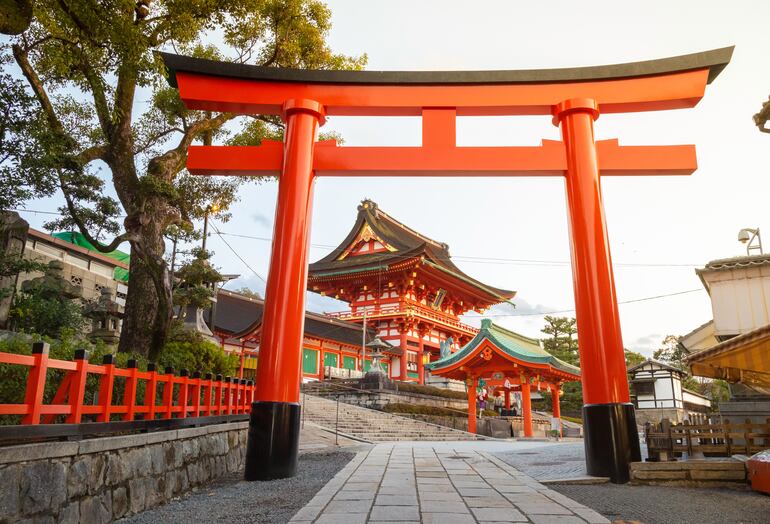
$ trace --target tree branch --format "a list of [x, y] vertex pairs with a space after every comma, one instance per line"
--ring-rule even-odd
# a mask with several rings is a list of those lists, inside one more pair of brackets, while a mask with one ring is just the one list
[[129, 232], [125, 232], [117, 236], [108, 244], [103, 244], [96, 238], [92, 236], [85, 225], [79, 217], [75, 206], [60, 176], [60, 188], [63, 193], [68, 210], [72, 219], [85, 238], [90, 243], [99, 251], [104, 253], [108, 253], [115, 250], [122, 242], [136, 240], [139, 238]]

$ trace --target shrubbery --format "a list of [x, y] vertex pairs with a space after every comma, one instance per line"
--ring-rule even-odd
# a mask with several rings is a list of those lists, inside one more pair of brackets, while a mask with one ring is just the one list
[[456, 399], [467, 399], [467, 392], [454, 391], [436, 387], [423, 385], [407, 382], [399, 382], [397, 387], [400, 392], [404, 392], [421, 394]]
[[[225, 354], [219, 346], [205, 339], [198, 333], [191, 333], [176, 326], [157, 363], [157, 368], [160, 373], [168, 366], [173, 367], [176, 373], [185, 368], [192, 372], [198, 370], [204, 373], [210, 372], [216, 375], [231, 376], [236, 373], [238, 366], [238, 356]], [[75, 335], [72, 330], [63, 330], [59, 339], [54, 339], [33, 334], [16, 334], [0, 341], [0, 352], [30, 355], [33, 342], [43, 341], [50, 344], [49, 355], [50, 359], [72, 360], [76, 349], [87, 349], [89, 356], [89, 363], [101, 365], [104, 355], [114, 353], [117, 368], [125, 368], [129, 359], [136, 359], [140, 370], [147, 370], [147, 359], [137, 354], [123, 353], [116, 353], [116, 348], [100, 342], [93, 343]], [[25, 390], [28, 370], [25, 366], [0, 364], [0, 404], [16, 404], [24, 402]], [[64, 371], [50, 369], [48, 372], [44, 397], [44, 403], [50, 403], [59, 387], [64, 376]], [[85, 396], [85, 404], [94, 404], [99, 380], [97, 375], [89, 374]], [[121, 404], [125, 379], [121, 377], [116, 377], [113, 393], [113, 405]], [[19, 424], [20, 416], [0, 416], [0, 424]], [[145, 382], [141, 381], [137, 393], [137, 403], [143, 402]]]

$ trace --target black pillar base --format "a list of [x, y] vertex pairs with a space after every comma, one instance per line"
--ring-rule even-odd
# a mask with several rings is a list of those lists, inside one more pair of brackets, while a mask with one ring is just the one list
[[641, 460], [640, 446], [633, 405], [629, 403], [615, 403], [611, 404], [603, 404], [583, 405], [584, 439], [587, 471], [590, 476], [610, 477], [611, 482], [621, 484], [630, 481], [629, 464]]
[[296, 474], [299, 447], [301, 406], [297, 403], [269, 402], [260, 401], [252, 403], [247, 444], [245, 466], [245, 481], [268, 480], [291, 477]]

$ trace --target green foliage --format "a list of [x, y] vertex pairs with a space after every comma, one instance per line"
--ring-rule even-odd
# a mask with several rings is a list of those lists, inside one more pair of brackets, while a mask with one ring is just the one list
[[[56, 182], [51, 173], [38, 167], [41, 150], [38, 143], [30, 138], [41, 126], [41, 119], [35, 105], [35, 100], [22, 81], [6, 73], [0, 73], [0, 185], [3, 189], [0, 193], [0, 209], [9, 209], [14, 208], [33, 198], [49, 196], [56, 190]], [[6, 48], [0, 46], [0, 67], [4, 72], [11, 61]]]
[[561, 415], [561, 419], [571, 422], [583, 425], [583, 422], [582, 418], [567, 416]]
[[544, 347], [547, 351], [561, 360], [572, 365], [579, 366], [579, 359], [576, 322], [575, 318], [545, 316], [543, 320], [547, 323], [541, 331], [550, 337], [543, 339]]
[[[44, 272], [47, 266], [45, 264], [32, 260], [23, 258], [20, 254], [10, 254], [6, 252], [0, 252], [0, 279], [15, 277], [21, 273]], [[8, 287], [0, 287], [0, 299], [10, 296], [13, 292], [14, 282], [9, 280]]]
[[485, 409], [481, 411], [481, 416], [484, 417], [498, 417], [499, 413], [496, 411], [492, 409]]
[[209, 372], [226, 376], [233, 376], [238, 368], [238, 357], [233, 354], [226, 354], [219, 345], [203, 338], [202, 334], [183, 329], [180, 322], [173, 325], [169, 339], [158, 359], [158, 364], [163, 367], [172, 366], [177, 372], [182, 369], [188, 369], [191, 373], [196, 370], [204, 373]]
[[421, 385], [415, 383], [405, 382], [399, 382], [397, 386], [399, 391], [413, 393], [456, 399], [467, 399], [467, 393], [439, 388], [431, 386]]
[[242, 287], [234, 291], [237, 293], [243, 295], [247, 297], [256, 299], [260, 300], [262, 299], [261, 295], [257, 292], [253, 290], [248, 287]]
[[[145, 2], [122, 0], [110, 2], [42, 0], [34, 3], [30, 21], [22, 17], [20, 24], [0, 24], [0, 31], [17, 35], [10, 39], [13, 57], [30, 91], [6, 74], [2, 79], [0, 109], [13, 108], [4, 115], [16, 126], [1, 135], [2, 147], [20, 152], [9, 163], [15, 169], [2, 172], [3, 197], [13, 203], [60, 190], [64, 195], [63, 218], [47, 223], [47, 228], [79, 230], [97, 249], [112, 250], [124, 240], [132, 244], [132, 285], [155, 296], [143, 297], [130, 293], [125, 313], [134, 333], [123, 330], [120, 348], [142, 346], [149, 352], [158, 352], [167, 334], [172, 305], [168, 298], [168, 277], [162, 237], [170, 224], [188, 225], [202, 217], [208, 205], [216, 201], [220, 211], [212, 216], [226, 221], [229, 206], [236, 200], [240, 179], [187, 177], [184, 170], [187, 148], [193, 143], [253, 143], [282, 134], [280, 122], [273, 118], [257, 119], [233, 114], [188, 110], [167, 83], [164, 65], [155, 51], [170, 50], [189, 55], [267, 66], [324, 69], [361, 69], [366, 65], [367, 55], [355, 57], [334, 53], [326, 42], [331, 26], [331, 11], [320, 0], [160, 0]], [[217, 49], [207, 41], [214, 38], [226, 49]], [[26, 150], [13, 147], [24, 136]], [[6, 63], [10, 54], [2, 52]]]
[[189, 306], [200, 308], [208, 308], [211, 304], [211, 300], [214, 296], [213, 284], [220, 282], [223, 278], [221, 274], [210, 265], [207, 254], [197, 249], [196, 256], [192, 261], [182, 266], [176, 276], [182, 281], [173, 293], [174, 303], [179, 306], [183, 311]]
[[83, 316], [83, 307], [79, 301], [69, 299], [60, 295], [51, 297], [44, 289], [35, 288], [18, 294], [15, 299], [10, 312], [11, 322], [15, 330], [30, 333], [37, 333], [49, 337], [60, 337], [65, 331], [78, 332], [85, 326], [86, 320]]
[[645, 356], [639, 353], [624, 348], [625, 360], [627, 369], [642, 363], [646, 360]]

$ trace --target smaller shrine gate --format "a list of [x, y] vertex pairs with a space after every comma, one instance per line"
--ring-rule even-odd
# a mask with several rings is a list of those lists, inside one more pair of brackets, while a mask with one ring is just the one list
[[468, 389], [468, 432], [476, 433], [476, 391], [480, 380], [485, 379], [490, 386], [497, 386], [503, 388], [506, 399], [506, 409], [510, 409], [510, 392], [521, 391], [525, 437], [532, 437], [531, 387], [550, 389], [553, 400], [553, 417], [560, 418], [559, 399], [562, 382], [580, 381], [580, 369], [562, 361], [545, 351], [537, 341], [495, 325], [490, 319], [483, 319], [480, 331], [470, 342], [458, 351], [425, 366], [435, 375], [465, 381]]

